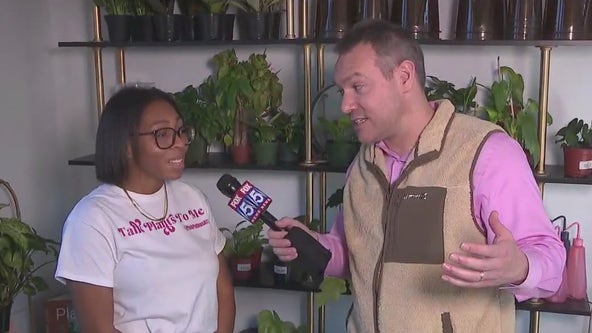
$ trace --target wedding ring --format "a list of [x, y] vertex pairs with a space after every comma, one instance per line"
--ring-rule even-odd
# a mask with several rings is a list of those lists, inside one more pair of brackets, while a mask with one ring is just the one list
[[484, 278], [485, 273], [486, 272], [482, 271], [480, 273], [478, 282], [481, 282]]

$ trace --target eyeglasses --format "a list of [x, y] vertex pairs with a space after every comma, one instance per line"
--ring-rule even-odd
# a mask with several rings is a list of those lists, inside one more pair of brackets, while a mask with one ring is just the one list
[[152, 135], [158, 148], [163, 149], [168, 149], [172, 147], [175, 143], [178, 136], [187, 146], [194, 140], [195, 136], [195, 129], [190, 126], [183, 126], [177, 129], [168, 127], [157, 129], [151, 132], [137, 133], [134, 135], [141, 136], [148, 135]]

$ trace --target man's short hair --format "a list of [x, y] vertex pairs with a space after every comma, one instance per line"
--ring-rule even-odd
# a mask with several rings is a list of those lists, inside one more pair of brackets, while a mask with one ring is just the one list
[[336, 45], [335, 50], [340, 55], [347, 53], [358, 45], [366, 43], [370, 44], [376, 53], [379, 62], [376, 64], [383, 74], [385, 78], [392, 79], [392, 70], [402, 62], [406, 60], [413, 62], [415, 66], [417, 76], [422, 87], [425, 85], [426, 76], [425, 72], [423, 51], [417, 41], [411, 38], [409, 33], [400, 27], [388, 21], [377, 19], [370, 19], [361, 21], [354, 25]]

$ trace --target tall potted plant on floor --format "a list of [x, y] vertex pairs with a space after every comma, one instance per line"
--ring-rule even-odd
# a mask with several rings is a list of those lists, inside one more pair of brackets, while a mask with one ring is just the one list
[[592, 122], [590, 126], [581, 119], [574, 118], [565, 126], [560, 129], [556, 134], [557, 139], [555, 143], [560, 143], [563, 149], [564, 155], [564, 173], [566, 177], [586, 177], [592, 175]]
[[[17, 218], [0, 217], [0, 332], [8, 332], [10, 328], [10, 315], [13, 302], [18, 294], [23, 293], [30, 296], [47, 289], [47, 285], [43, 279], [34, 274], [41, 268], [54, 261], [57, 256], [57, 242], [41, 237], [36, 230], [21, 220], [16, 197], [8, 182], [0, 179], [0, 185], [8, 189], [17, 210]], [[42, 264], [37, 264], [33, 261], [33, 257], [41, 253], [50, 258]], [[0, 208], [8, 206], [1, 203]]]

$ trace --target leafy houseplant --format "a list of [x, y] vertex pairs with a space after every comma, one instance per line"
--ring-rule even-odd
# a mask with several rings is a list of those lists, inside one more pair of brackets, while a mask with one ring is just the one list
[[[266, 119], [277, 111], [282, 102], [283, 87], [277, 76], [277, 72], [272, 71], [271, 66], [267, 60], [265, 53], [261, 54], [255, 53], [251, 54], [247, 60], [239, 61], [234, 48], [215, 54], [213, 61], [216, 67], [216, 84], [218, 93], [216, 97], [216, 103], [234, 118], [234, 122], [231, 135], [225, 135], [224, 140], [225, 145], [232, 145], [232, 148], [248, 147], [248, 134], [249, 124], [257, 120]], [[240, 163], [248, 162], [248, 148], [246, 160], [238, 161], [235, 154], [235, 162]]]
[[[262, 235], [263, 225], [263, 221], [258, 221], [254, 224], [250, 224], [246, 221], [240, 221], [231, 232], [228, 228], [220, 228], [221, 231], [227, 235], [227, 241], [223, 251], [226, 257], [230, 259], [231, 271], [235, 280], [245, 280], [251, 278], [254, 272], [257, 272], [261, 261], [262, 246], [266, 243], [266, 239]], [[245, 223], [250, 225], [240, 228]]]
[[359, 144], [353, 130], [351, 121], [349, 117], [344, 114], [336, 119], [330, 120], [322, 116], [318, 118], [320, 126], [327, 138], [325, 146], [328, 163], [330, 166], [339, 167], [344, 167], [348, 166], [358, 152]]
[[279, 30], [281, 18], [281, 13], [278, 7], [280, 0], [235, 0], [231, 3], [240, 10], [237, 15], [240, 39], [249, 39], [253, 40], [268, 39], [279, 39]]
[[472, 77], [467, 87], [463, 88], [457, 88], [453, 83], [440, 79], [435, 76], [428, 76], [428, 81], [426, 91], [427, 98], [431, 101], [443, 99], [449, 99], [454, 106], [457, 112], [469, 114], [477, 117], [478, 105], [475, 100], [478, 89], [476, 79]]
[[262, 333], [302, 333], [306, 332], [306, 327], [303, 325], [297, 327], [291, 322], [282, 320], [276, 311], [263, 310], [257, 314], [257, 332]]
[[94, 4], [99, 7], [104, 9], [107, 15], [127, 15], [132, 14], [133, 2], [129, 0], [93, 0]]
[[574, 118], [565, 126], [560, 129], [556, 134], [557, 139], [555, 142], [561, 144], [564, 152], [564, 172], [566, 177], [584, 177], [592, 175], [592, 122], [590, 126], [581, 119]]
[[[522, 75], [515, 72], [512, 68], [505, 66], [499, 66], [499, 58], [498, 60], [498, 80], [493, 82], [490, 88], [486, 87], [490, 93], [488, 101], [484, 107], [490, 121], [499, 125], [513, 138], [519, 142], [527, 153], [530, 158], [530, 162], [533, 167], [539, 162], [540, 150], [540, 145], [538, 141], [538, 125], [539, 105], [535, 100], [529, 99], [525, 102], [523, 97], [524, 89], [524, 81]], [[552, 117], [548, 115], [547, 125], [552, 125]]]
[[275, 121], [275, 125], [279, 128], [280, 133], [278, 139], [280, 143], [278, 160], [281, 162], [292, 163], [298, 160], [304, 148], [305, 142], [305, 124], [304, 113], [298, 112], [290, 114], [280, 111], [278, 115], [278, 119]]
[[[34, 275], [39, 269], [54, 261], [57, 256], [57, 242], [41, 237], [34, 228], [21, 221], [18, 202], [14, 193], [8, 182], [0, 179], [0, 184], [8, 189], [16, 208], [17, 218], [0, 217], [0, 332], [7, 332], [9, 328], [9, 321], [12, 304], [15, 297], [20, 293], [30, 296], [47, 289], [47, 285], [41, 277]], [[42, 253], [49, 255], [51, 259], [41, 264], [36, 265], [33, 260], [33, 256]], [[9, 206], [0, 203], [0, 209]]]

